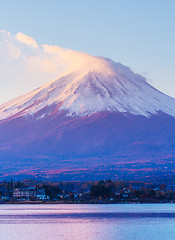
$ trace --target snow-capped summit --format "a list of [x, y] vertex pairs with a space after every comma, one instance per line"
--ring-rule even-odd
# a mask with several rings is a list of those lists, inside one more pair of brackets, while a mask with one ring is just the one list
[[[103, 111], [109, 111], [113, 112], [115, 111], [123, 113], [127, 112], [136, 115], [142, 115], [148, 117], [159, 112], [160, 111], [170, 115], [175, 116], [175, 99], [172, 98], [162, 93], [154, 88], [147, 82], [145, 78], [140, 75], [133, 72], [127, 67], [119, 63], [114, 63], [112, 60], [100, 57], [91, 57], [89, 63], [80, 69], [76, 71], [60, 77], [59, 79], [52, 81], [37, 89], [29, 93], [14, 99], [0, 106], [0, 120], [1, 120], [11, 117], [34, 115], [47, 106], [48, 107], [55, 105], [58, 105], [58, 111], [66, 111], [68, 116], [88, 116]], [[44, 117], [45, 113], [42, 112], [39, 117]]]

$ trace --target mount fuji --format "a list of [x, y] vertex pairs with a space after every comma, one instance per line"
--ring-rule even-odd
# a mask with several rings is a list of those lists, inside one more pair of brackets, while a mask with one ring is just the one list
[[143, 179], [149, 180], [174, 179], [175, 147], [175, 99], [164, 94], [153, 87], [140, 75], [133, 72], [127, 67], [108, 59], [100, 57], [93, 57], [89, 63], [75, 71], [64, 75], [27, 94], [16, 98], [0, 106], [0, 178], [10, 176], [16, 178], [29, 177], [52, 178], [68, 180], [83, 180], [108, 178], [119, 179], [132, 179], [136, 180]]

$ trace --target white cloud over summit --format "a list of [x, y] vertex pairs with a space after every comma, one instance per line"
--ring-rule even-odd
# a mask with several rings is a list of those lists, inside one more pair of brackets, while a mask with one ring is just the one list
[[32, 90], [47, 82], [56, 78], [61, 74], [78, 69], [81, 66], [85, 64], [93, 59], [93, 57], [85, 53], [80, 52], [62, 48], [56, 45], [52, 46], [53, 45], [43, 44], [39, 45], [35, 39], [20, 32], [15, 35], [13, 35], [9, 32], [5, 30], [0, 30], [0, 82], [1, 86], [0, 95], [0, 103], [27, 92]]

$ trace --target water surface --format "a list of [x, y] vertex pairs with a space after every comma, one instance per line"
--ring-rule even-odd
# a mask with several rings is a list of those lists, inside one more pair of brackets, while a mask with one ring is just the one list
[[87, 204], [77, 205], [70, 204], [56, 205], [51, 204], [49, 205], [27, 205], [0, 205], [0, 240], [58, 240], [153, 240], [171, 240], [175, 239], [175, 204], [132, 204], [88, 205]]

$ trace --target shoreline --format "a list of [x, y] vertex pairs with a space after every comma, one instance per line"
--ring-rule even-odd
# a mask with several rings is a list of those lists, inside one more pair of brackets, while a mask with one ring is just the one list
[[29, 205], [33, 204], [34, 205], [40, 205], [44, 204], [48, 205], [53, 204], [57, 205], [62, 204], [73, 204], [78, 205], [83, 204], [81, 205], [88, 204], [96, 204], [100, 205], [106, 204], [110, 205], [111, 204], [164, 204], [168, 203], [175, 204], [175, 201], [122, 201], [114, 202], [110, 201], [112, 202], [106, 201], [82, 201], [78, 202], [74, 201], [9, 201], [5, 202], [0, 202], [0, 206], [1, 204], [4, 205], [4, 204], [11, 205], [19, 205], [24, 204]]

